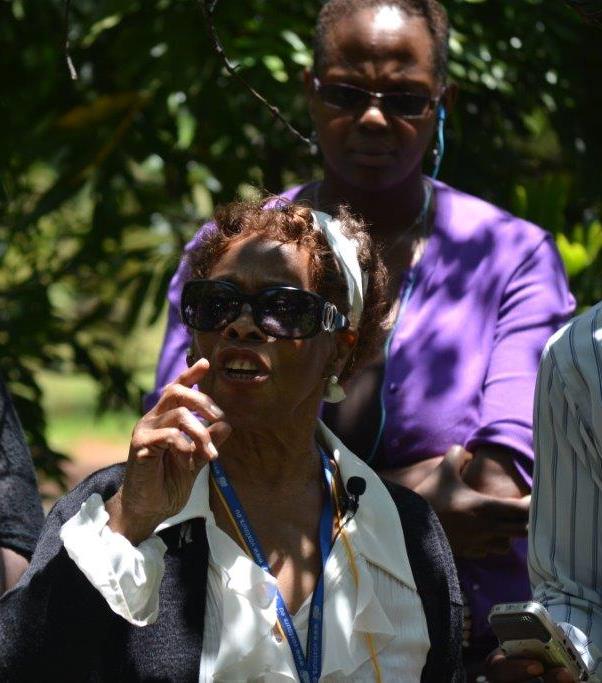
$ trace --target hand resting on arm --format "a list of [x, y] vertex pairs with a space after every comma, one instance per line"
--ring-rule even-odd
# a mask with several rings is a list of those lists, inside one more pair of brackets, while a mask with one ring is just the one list
[[527, 489], [513, 466], [511, 450], [497, 446], [480, 447], [475, 455], [456, 444], [445, 454], [411, 466], [381, 472], [382, 476], [412, 489], [428, 500], [437, 513], [447, 535], [454, 554], [458, 557], [482, 557], [488, 554], [503, 554], [508, 552], [512, 538], [526, 537], [530, 496], [526, 495]]

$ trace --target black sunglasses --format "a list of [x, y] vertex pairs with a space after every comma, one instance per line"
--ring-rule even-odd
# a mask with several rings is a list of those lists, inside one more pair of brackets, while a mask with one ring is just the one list
[[326, 105], [342, 110], [353, 112], [364, 111], [373, 99], [377, 99], [380, 107], [384, 114], [406, 119], [420, 118], [436, 107], [441, 97], [433, 98], [426, 94], [420, 94], [408, 92], [374, 92], [348, 84], [340, 83], [322, 84], [317, 77], [314, 77], [314, 86], [318, 95]]
[[221, 330], [240, 316], [244, 303], [250, 306], [255, 324], [265, 335], [286, 339], [301, 339], [314, 336], [323, 330], [328, 332], [345, 329], [350, 325], [345, 315], [338, 312], [336, 306], [315, 293], [292, 287], [283, 286], [267, 288], [255, 295], [244, 294], [234, 284], [217, 280], [198, 279], [187, 282], [184, 286], [181, 298], [181, 316], [185, 325], [197, 331], [205, 332]]

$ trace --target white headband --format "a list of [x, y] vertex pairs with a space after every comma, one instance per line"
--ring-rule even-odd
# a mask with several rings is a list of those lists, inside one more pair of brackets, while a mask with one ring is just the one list
[[342, 271], [346, 281], [348, 292], [349, 311], [348, 316], [351, 328], [357, 329], [363, 309], [364, 290], [367, 284], [368, 274], [362, 273], [357, 255], [358, 245], [356, 241], [345, 236], [342, 231], [340, 221], [326, 213], [312, 210], [312, 214], [314, 222], [314, 228], [321, 231], [325, 236]]

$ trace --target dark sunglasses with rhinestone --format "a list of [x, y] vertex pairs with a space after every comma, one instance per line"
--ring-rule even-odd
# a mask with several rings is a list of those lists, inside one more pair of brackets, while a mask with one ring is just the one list
[[337, 109], [356, 113], [365, 110], [373, 100], [377, 100], [381, 109], [384, 114], [406, 119], [420, 118], [425, 116], [436, 107], [441, 97], [434, 98], [427, 94], [397, 91], [392, 91], [383, 93], [370, 91], [353, 85], [342, 83], [333, 83], [323, 84], [318, 78], [314, 77], [314, 87], [319, 97], [326, 105]]
[[345, 315], [339, 313], [335, 305], [327, 301], [316, 293], [292, 287], [282, 286], [266, 288], [254, 295], [244, 294], [233, 283], [217, 280], [199, 279], [187, 282], [184, 286], [181, 299], [181, 316], [185, 325], [192, 329], [203, 332], [216, 331], [223, 329], [239, 317], [245, 304], [249, 306], [256, 326], [266, 335], [283, 339], [301, 339], [314, 336], [323, 330], [329, 332], [349, 328], [349, 322]]

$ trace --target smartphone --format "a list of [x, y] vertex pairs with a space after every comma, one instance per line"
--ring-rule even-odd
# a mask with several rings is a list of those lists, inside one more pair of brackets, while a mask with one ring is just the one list
[[524, 603], [506, 603], [495, 605], [488, 616], [489, 622], [505, 653], [510, 657], [532, 658], [541, 662], [545, 668], [564, 667], [569, 670], [576, 680], [585, 682], [589, 678], [586, 666], [570, 640], [552, 619], [544, 606], [537, 602], [532, 601]]

